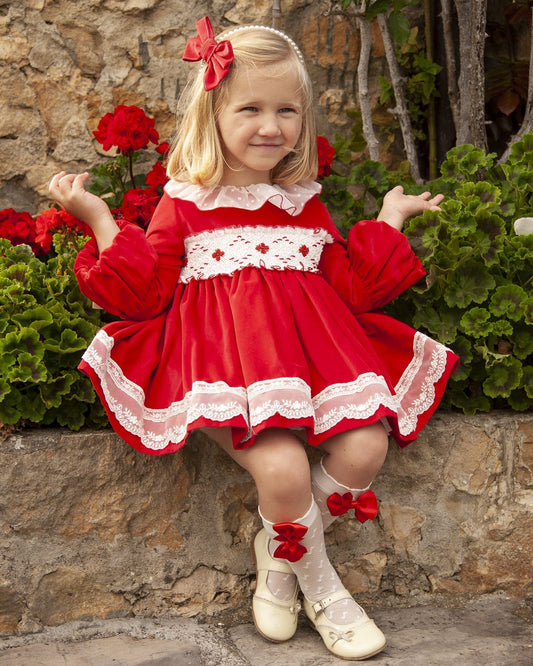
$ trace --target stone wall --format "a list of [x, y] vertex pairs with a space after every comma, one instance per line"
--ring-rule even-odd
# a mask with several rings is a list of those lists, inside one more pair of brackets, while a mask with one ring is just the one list
[[[0, 0], [0, 75], [2, 82], [0, 125], [0, 209], [11, 207], [34, 214], [50, 206], [46, 188], [52, 175], [60, 170], [83, 171], [103, 160], [104, 153], [91, 135], [100, 118], [119, 104], [136, 104], [154, 118], [162, 140], [169, 138], [173, 130], [178, 96], [193, 65], [180, 61], [186, 40], [195, 33], [195, 21], [209, 13], [216, 31], [233, 25], [272, 22], [272, 2], [268, 0], [191, 2], [183, 0], [6, 0]], [[283, 0], [282, 26], [301, 46], [310, 68], [314, 84], [319, 130], [333, 140], [337, 131], [348, 132], [351, 122], [345, 111], [355, 106], [358, 39], [349, 24], [339, 16], [323, 16], [328, 2], [308, 0]], [[377, 97], [377, 76], [385, 73], [382, 46], [376, 32], [372, 68], [374, 102]], [[376, 123], [390, 124], [390, 116], [377, 114]], [[392, 157], [391, 152], [383, 155], [384, 163]]]
[[[194, 435], [183, 451], [156, 458], [137, 453], [109, 431], [75, 433], [61, 430], [37, 430], [15, 433], [0, 445], [0, 530], [2, 546], [0, 565], [0, 634], [26, 633], [86, 616], [211, 616], [227, 613], [242, 621], [249, 621], [250, 585], [254, 573], [248, 545], [259, 526], [254, 487], [248, 475], [206, 438]], [[380, 504], [378, 519], [361, 525], [345, 515], [327, 533], [328, 550], [348, 588], [362, 602], [377, 605], [407, 605], [499, 590], [515, 598], [531, 595], [531, 545], [533, 538], [533, 415], [491, 413], [472, 417], [437, 413], [418, 441], [402, 451], [393, 444], [383, 471], [373, 485]]]

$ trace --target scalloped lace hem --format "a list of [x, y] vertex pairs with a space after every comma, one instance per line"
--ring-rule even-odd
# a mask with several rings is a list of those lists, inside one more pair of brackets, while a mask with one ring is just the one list
[[148, 408], [145, 404], [145, 394], [141, 387], [129, 380], [111, 356], [114, 340], [101, 329], [82, 357], [98, 376], [106, 403], [124, 429], [139, 438], [144, 446], [155, 451], [163, 450], [171, 443], [182, 443], [186, 438], [192, 423], [202, 417], [221, 424], [227, 424], [237, 418], [247, 425], [249, 431], [242, 441], [249, 439], [254, 428], [275, 415], [279, 415], [289, 420], [308, 420], [314, 435], [321, 435], [334, 427], [343, 419], [366, 420], [385, 408], [397, 416], [400, 435], [407, 436], [416, 431], [419, 416], [431, 408], [435, 400], [435, 387], [445, 372], [447, 363], [446, 347], [417, 332], [414, 339], [412, 359], [392, 394], [383, 377], [374, 373], [364, 373], [351, 382], [334, 384], [312, 397], [309, 385], [299, 377], [280, 377], [257, 382], [247, 387], [228, 385], [225, 381], [209, 382], [196, 381], [184, 398], [161, 409]]

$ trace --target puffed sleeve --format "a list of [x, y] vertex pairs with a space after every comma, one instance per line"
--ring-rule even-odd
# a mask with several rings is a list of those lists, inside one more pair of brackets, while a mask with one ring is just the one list
[[111, 246], [99, 253], [95, 240], [90, 240], [76, 258], [74, 269], [81, 291], [94, 302], [108, 312], [125, 319], [142, 320], [152, 318], [166, 308], [175, 291], [184, 255], [184, 246], [176, 213], [176, 200], [164, 194], [153, 216], [146, 233], [136, 225], [128, 223], [122, 225]]
[[320, 268], [325, 278], [357, 314], [381, 308], [401, 293], [421, 279], [426, 273], [421, 263], [412, 250], [404, 234], [384, 222], [372, 219], [358, 222], [349, 232], [347, 241], [344, 240], [332, 222], [329, 230], [335, 241], [326, 246], [321, 257]]

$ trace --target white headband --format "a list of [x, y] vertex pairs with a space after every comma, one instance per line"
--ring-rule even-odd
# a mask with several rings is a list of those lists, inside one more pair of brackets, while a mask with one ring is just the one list
[[275, 34], [281, 37], [287, 41], [296, 53], [300, 61], [305, 65], [302, 53], [296, 43], [287, 35], [281, 31], [267, 26], [259, 25], [248, 25], [231, 29], [230, 31], [222, 33], [217, 39], [228, 39], [231, 35], [241, 31], [252, 30], [264, 30]]

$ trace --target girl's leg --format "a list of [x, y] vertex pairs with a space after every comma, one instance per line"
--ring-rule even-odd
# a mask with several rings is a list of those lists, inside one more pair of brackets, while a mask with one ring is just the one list
[[[254, 477], [258, 490], [260, 512], [265, 530], [271, 538], [270, 555], [274, 555], [273, 561], [289, 559], [292, 571], [296, 574], [307, 604], [324, 604], [324, 615], [327, 619], [326, 623], [314, 622], [328, 648], [335, 654], [350, 659], [359, 659], [379, 651], [385, 644], [383, 635], [367, 617], [347, 592], [328, 559], [325, 549], [322, 522], [320, 512], [312, 497], [309, 465], [306, 452], [300, 440], [290, 431], [279, 429], [270, 429], [260, 434], [252, 446], [240, 451], [233, 450], [229, 436], [224, 440], [218, 439], [221, 446]], [[258, 626], [261, 633], [268, 635]], [[311, 605], [308, 615], [313, 611]]]
[[302, 443], [289, 429], [271, 428], [260, 433], [250, 447], [239, 450], [234, 450], [229, 429], [203, 428], [204, 432], [215, 441], [241, 466], [250, 473], [256, 484], [260, 509], [263, 516], [274, 522], [290, 521], [305, 513], [311, 502], [311, 491], [310, 468], [306, 452]]
[[344, 432], [334, 436], [321, 445], [326, 452], [321, 461], [312, 467], [312, 485], [313, 495], [320, 509], [325, 530], [335, 520], [335, 516], [331, 514], [327, 504], [328, 498], [335, 493], [343, 496], [347, 493], [351, 494], [353, 500], [357, 499], [361, 494], [369, 489], [374, 478], [384, 462], [388, 447], [388, 437], [382, 423], [376, 423], [371, 425]]
[[[308, 459], [300, 442], [295, 439], [290, 431], [278, 430], [268, 430], [261, 434], [249, 449], [234, 450], [230, 429], [205, 428], [204, 432], [215, 441], [241, 466], [251, 474], [257, 487], [261, 511], [275, 522], [286, 520], [292, 521], [305, 511], [311, 501], [310, 472]], [[263, 637], [275, 642], [287, 640], [296, 632], [299, 608], [297, 578], [288, 562], [282, 559], [274, 558], [273, 554], [279, 544], [271, 540], [266, 530], [262, 529], [255, 537], [252, 546], [252, 554], [257, 570], [256, 587], [252, 603], [253, 618], [256, 628]]]

